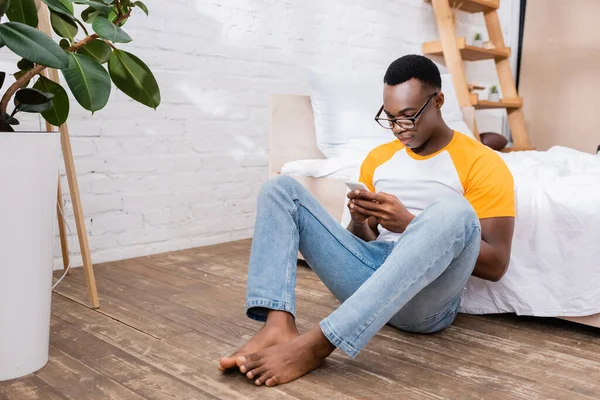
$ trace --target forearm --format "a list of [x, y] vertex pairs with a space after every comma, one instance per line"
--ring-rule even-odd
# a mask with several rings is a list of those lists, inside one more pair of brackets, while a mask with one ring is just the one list
[[472, 275], [482, 279], [495, 282], [499, 281], [507, 270], [509, 260], [502, 255], [505, 253], [498, 250], [482, 239], [481, 242], [480, 252], [474, 269]]
[[372, 230], [367, 221], [361, 224], [356, 224], [352, 220], [346, 229], [356, 236], [362, 239], [367, 242], [371, 241], [376, 240], [377, 234]]

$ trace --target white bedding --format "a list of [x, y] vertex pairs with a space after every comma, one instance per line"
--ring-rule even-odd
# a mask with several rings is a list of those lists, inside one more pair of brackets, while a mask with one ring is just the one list
[[[600, 313], [600, 157], [566, 148], [556, 147], [546, 152], [524, 152], [501, 154], [514, 175], [516, 188], [517, 216], [510, 267], [501, 281], [494, 283], [471, 277], [462, 297], [461, 312], [480, 314], [491, 313], [514, 312], [521, 315], [546, 316], [582, 316]], [[356, 180], [363, 155], [353, 154], [347, 156], [322, 160], [303, 160], [286, 163], [282, 169], [282, 174], [320, 177], [344, 180]], [[340, 207], [345, 207], [346, 199], [340, 199]], [[346, 209], [343, 223], [347, 222], [348, 214]]]

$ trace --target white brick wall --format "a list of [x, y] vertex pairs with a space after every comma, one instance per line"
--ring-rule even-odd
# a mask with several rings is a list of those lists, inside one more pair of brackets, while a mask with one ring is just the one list
[[[139, 13], [124, 28], [136, 39], [132, 44], [121, 46], [146, 61], [154, 71], [162, 89], [163, 104], [155, 111], [136, 104], [114, 89], [109, 106], [92, 116], [73, 103], [69, 125], [93, 259], [95, 263], [251, 237], [254, 220], [255, 197], [261, 184], [267, 179], [268, 135], [268, 97], [270, 93], [308, 93], [306, 66], [343, 73], [356, 69], [376, 69], [383, 73], [390, 62], [401, 55], [420, 52], [422, 42], [438, 39], [432, 8], [421, 0], [359, 0], [337, 1], [309, 0], [168, 0], [145, 0], [151, 11], [149, 19]], [[460, 13], [457, 22], [459, 34], [471, 36], [478, 30], [487, 37], [482, 17]], [[468, 73], [479, 82], [489, 84], [497, 82], [493, 64], [469, 66]], [[479, 127], [500, 129], [499, 117], [482, 114]], [[62, 179], [69, 224], [75, 229], [66, 181]], [[35, 129], [40, 124], [30, 117], [23, 125]], [[56, 239], [56, 266], [60, 266], [60, 247]], [[79, 266], [81, 257], [74, 256], [73, 263]], [[77, 240], [72, 250], [78, 252]]]

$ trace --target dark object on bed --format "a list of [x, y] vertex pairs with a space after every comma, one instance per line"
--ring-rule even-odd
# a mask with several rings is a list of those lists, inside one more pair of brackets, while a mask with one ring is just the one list
[[480, 133], [481, 142], [485, 145], [497, 151], [504, 149], [508, 142], [508, 141], [504, 136], [497, 133], [491, 132]]

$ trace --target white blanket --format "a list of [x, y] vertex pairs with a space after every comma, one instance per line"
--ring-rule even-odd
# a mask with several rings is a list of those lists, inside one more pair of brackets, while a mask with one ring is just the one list
[[[500, 282], [494, 283], [472, 277], [463, 294], [460, 312], [481, 314], [488, 313], [514, 312], [521, 315], [546, 316], [582, 316], [600, 313], [600, 157], [566, 148], [556, 147], [546, 152], [524, 152], [501, 154], [515, 177], [517, 208], [517, 218], [510, 265], [507, 273]], [[361, 157], [352, 156], [322, 160], [304, 160], [288, 163], [282, 169], [282, 174], [321, 177], [345, 180], [357, 180]], [[340, 199], [340, 207], [344, 207], [346, 199]]]

